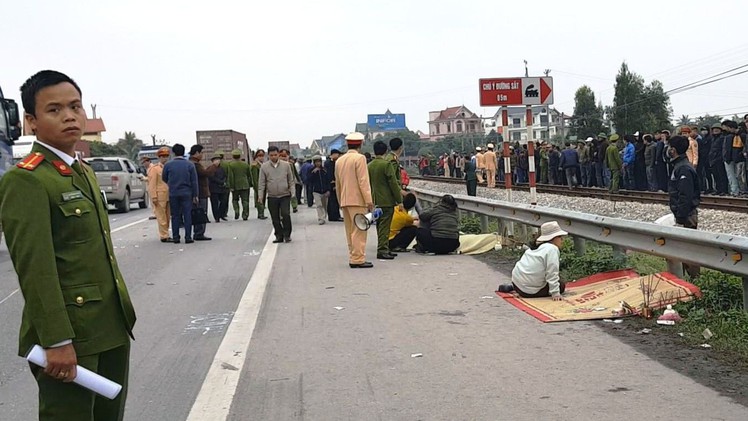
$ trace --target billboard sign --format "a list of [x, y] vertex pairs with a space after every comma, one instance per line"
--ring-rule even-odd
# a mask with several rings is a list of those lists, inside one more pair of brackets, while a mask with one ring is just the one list
[[499, 78], [479, 79], [480, 101], [480, 106], [505, 106], [528, 105], [548, 105], [553, 103], [553, 84], [552, 77], [519, 77], [515, 78]]
[[405, 114], [393, 114], [389, 110], [384, 114], [368, 114], [367, 123], [370, 131], [394, 131], [406, 129], [405, 118]]

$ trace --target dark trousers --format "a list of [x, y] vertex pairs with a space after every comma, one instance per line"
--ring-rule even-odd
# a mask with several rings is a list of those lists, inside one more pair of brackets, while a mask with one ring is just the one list
[[468, 196], [477, 196], [477, 181], [478, 180], [474, 179], [472, 180], [468, 180], [466, 181], [467, 193]]
[[[549, 284], [546, 283], [544, 287], [541, 290], [534, 294], [528, 294], [524, 292], [515, 285], [513, 284], [515, 290], [521, 297], [526, 298], [534, 298], [549, 297], [550, 295]], [[559, 282], [559, 290], [562, 295], [565, 291], [565, 282]]]
[[394, 206], [383, 206], [379, 208], [382, 210], [382, 214], [377, 221], [377, 235], [378, 241], [377, 250], [377, 254], [386, 254], [390, 252], [389, 243], [389, 238], [390, 228], [394, 213]]
[[714, 183], [712, 177], [711, 170], [708, 164], [702, 162], [701, 157], [700, 159], [697, 170], [700, 178], [702, 187], [702, 191], [714, 191]]
[[279, 198], [268, 197], [268, 208], [274, 229], [276, 239], [285, 239], [290, 238], [292, 230], [290, 211], [291, 196], [287, 196]]
[[401, 229], [399, 233], [389, 241], [389, 245], [390, 249], [406, 249], [413, 241], [416, 237], [418, 230], [417, 226], [408, 226]]
[[172, 238], [176, 240], [180, 240], [180, 226], [184, 226], [186, 240], [192, 238], [192, 219], [191, 212], [193, 204], [192, 197], [188, 196], [170, 196], [170, 203], [172, 222]]
[[[206, 228], [206, 224], [194, 224], [194, 233], [195, 237], [201, 237], [205, 235]], [[200, 198], [197, 207], [203, 209], [207, 216], [208, 204], [208, 198]]]
[[[698, 209], [695, 208], [691, 213], [683, 225], [677, 224], [675, 226], [680, 226], [685, 228], [697, 230], [698, 228]], [[700, 271], [701, 267], [698, 265], [683, 263], [682, 265], [685, 272], [688, 273], [691, 279], [694, 279], [700, 276]]]
[[460, 245], [459, 239], [451, 239], [434, 237], [429, 228], [419, 228], [416, 236], [418, 242], [417, 247], [418, 247], [425, 252], [430, 252], [438, 255], [451, 253], [457, 250]]
[[39, 421], [121, 421], [124, 415], [125, 403], [127, 399], [130, 343], [99, 354], [77, 357], [78, 364], [111, 380], [123, 386], [122, 390], [114, 400], [110, 400], [73, 383], [65, 383], [46, 375], [40, 367], [31, 364], [31, 370], [37, 382], [39, 391]]
[[720, 159], [720, 161], [711, 166], [711, 171], [714, 181], [715, 189], [717, 193], [727, 194], [729, 186], [726, 170], [723, 162]]
[[225, 218], [228, 216], [228, 212], [230, 199], [230, 192], [231, 191], [227, 190], [219, 195], [220, 199], [219, 207], [220, 213], [220, 217]]
[[[306, 202], [308, 206], [309, 207], [313, 207], [314, 203], [313, 186], [312, 184], [306, 184], [305, 187], [304, 185], [305, 189]], [[300, 200], [300, 192], [297, 194], [299, 198]], [[297, 186], [297, 190], [299, 187], [301, 186]]]
[[222, 199], [223, 193], [211, 193], [210, 202], [211, 212], [215, 221], [219, 221], [223, 217], [224, 217], [222, 205]]
[[338, 200], [335, 189], [334, 188], [331, 192], [328, 202], [327, 208], [328, 220], [331, 221], [338, 221], [341, 219], [340, 208]]

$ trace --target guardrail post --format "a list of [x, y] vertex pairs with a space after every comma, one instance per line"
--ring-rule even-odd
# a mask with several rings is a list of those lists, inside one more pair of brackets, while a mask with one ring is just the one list
[[481, 215], [480, 218], [481, 232], [485, 234], [486, 232], [487, 234], [489, 230], [488, 228], [489, 224], [488, 223], [488, 216], [486, 215]]
[[525, 243], [529, 241], [527, 225], [523, 224], [520, 224], [520, 233], [522, 242]]
[[626, 251], [623, 247], [615, 245], [612, 246], [613, 252], [613, 257], [617, 259], [621, 259], [625, 258]]
[[742, 278], [743, 286], [743, 306], [745, 311], [748, 311], [748, 276], [746, 276]]
[[682, 262], [677, 260], [667, 259], [666, 262], [667, 262], [668, 272], [669, 272], [676, 276], [682, 279], [684, 275], [683, 270], [683, 266]]
[[584, 238], [578, 237], [573, 237], [573, 241], [575, 253], [579, 256], [585, 255], [586, 251], [586, 242]]

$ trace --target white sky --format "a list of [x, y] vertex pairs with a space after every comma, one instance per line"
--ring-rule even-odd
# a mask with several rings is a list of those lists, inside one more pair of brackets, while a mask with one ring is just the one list
[[[98, 0], [94, 1], [12, 0], [1, 4], [0, 83], [6, 96], [20, 101], [19, 86], [34, 72], [48, 68], [65, 72], [82, 86], [85, 104], [96, 103], [108, 129], [103, 138], [114, 142], [128, 129], [147, 142], [154, 133], [170, 142], [195, 143], [195, 130], [233, 129], [247, 134], [252, 147], [266, 147], [269, 140], [289, 140], [305, 146], [323, 135], [350, 131], [370, 113], [405, 113], [409, 129], [427, 131], [428, 112], [463, 104], [478, 114], [491, 115], [496, 109], [479, 107], [478, 78], [524, 76], [523, 58], [529, 61], [530, 76], [541, 75], [544, 68], [553, 70], [555, 107], [571, 115], [574, 91], [583, 84], [590, 85], [605, 105], [612, 104], [614, 78], [623, 59], [648, 81], [656, 77], [669, 89], [748, 63], [748, 11], [743, 0], [681, 1], [537, 1], [533, 2], [404, 0], [229, 1]], [[748, 73], [671, 97], [674, 115], [748, 113]]]

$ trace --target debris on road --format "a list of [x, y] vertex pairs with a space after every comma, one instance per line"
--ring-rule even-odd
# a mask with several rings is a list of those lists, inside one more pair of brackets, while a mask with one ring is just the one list
[[411, 353], [411, 358], [418, 358], [423, 357], [423, 354], [421, 353], [413, 353], [412, 355]]
[[642, 334], [648, 334], [652, 332], [652, 330], [648, 328], [643, 328], [637, 333]]
[[340, 311], [344, 309], [345, 308], [341, 306], [337, 306], [335, 307], [334, 308], [334, 309]]
[[495, 298], [494, 296], [486, 295], [479, 298], [484, 299], [491, 299]]
[[705, 348], [712, 348], [712, 346], [710, 344], [704, 343], [705, 344], [701, 344], [700, 347]]
[[151, 286], [155, 285], [153, 282], [148, 282], [145, 284]]
[[707, 328], [702, 332], [702, 336], [706, 339], [704, 340], [708, 340], [713, 337], [713, 334], [709, 328]]

